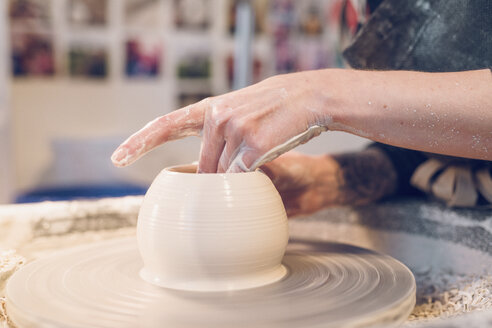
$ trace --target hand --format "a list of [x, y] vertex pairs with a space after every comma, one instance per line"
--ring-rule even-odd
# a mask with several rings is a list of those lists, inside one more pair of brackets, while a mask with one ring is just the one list
[[388, 157], [380, 149], [370, 148], [358, 152], [333, 155], [311, 156], [293, 152], [289, 152], [268, 163], [260, 168], [272, 179], [283, 200], [288, 216], [304, 215], [312, 213], [326, 207], [338, 205], [363, 205], [385, 197], [396, 192], [398, 180], [396, 171]]
[[273, 161], [262, 166], [261, 168], [270, 178], [281, 195], [288, 217], [299, 215], [310, 214], [330, 205], [336, 205], [339, 185], [336, 174], [338, 170], [339, 165], [328, 156], [311, 156], [291, 151], [282, 155]]
[[[126, 166], [162, 143], [192, 135], [199, 135], [202, 131], [202, 141], [199, 159], [198, 171], [204, 173], [247, 171], [258, 158], [273, 148], [314, 126], [326, 127], [332, 120], [322, 112], [328, 103], [321, 91], [318, 95], [314, 90], [312, 71], [272, 77], [249, 87], [220, 96], [209, 98], [156, 119], [125, 141], [115, 152], [112, 157], [113, 163], [118, 166]], [[321, 132], [317, 132], [312, 138]]]
[[492, 153], [489, 146], [492, 142], [491, 126], [492, 118], [491, 74], [490, 70], [444, 73], [431, 73], [396, 71], [367, 71], [327, 69], [275, 76], [249, 87], [220, 96], [213, 97], [158, 118], [150, 123], [123, 143], [112, 156], [113, 163], [118, 166], [124, 166], [132, 163], [147, 152], [168, 141], [202, 133], [202, 144], [199, 159], [199, 173], [248, 171], [261, 156], [294, 137], [315, 127], [320, 127], [311, 138], [320, 133], [322, 129], [339, 130], [359, 135], [377, 141], [401, 147], [447, 155], [492, 160]]

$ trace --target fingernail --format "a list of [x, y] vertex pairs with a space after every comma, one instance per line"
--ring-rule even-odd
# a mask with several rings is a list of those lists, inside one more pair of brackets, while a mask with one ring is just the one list
[[123, 148], [119, 148], [112, 154], [111, 159], [112, 163], [118, 166], [123, 166], [127, 164], [129, 159], [128, 152], [128, 150]]

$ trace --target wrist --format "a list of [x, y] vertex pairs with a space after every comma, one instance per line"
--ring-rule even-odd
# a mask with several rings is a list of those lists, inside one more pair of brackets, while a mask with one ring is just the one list
[[320, 104], [318, 115], [318, 119], [328, 130], [337, 131], [342, 131], [354, 133], [350, 127], [350, 119], [354, 114], [352, 111], [354, 107], [353, 100], [358, 81], [358, 71], [346, 69], [324, 69], [326, 70], [314, 71], [318, 74], [313, 74], [312, 81], [314, 96]]

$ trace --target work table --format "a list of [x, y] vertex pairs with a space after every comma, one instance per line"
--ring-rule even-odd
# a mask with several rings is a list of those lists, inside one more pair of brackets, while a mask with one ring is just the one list
[[[416, 265], [409, 250], [415, 247], [415, 252], [422, 252], [417, 248], [428, 242], [443, 243], [443, 249], [456, 246], [456, 256], [475, 258], [477, 263], [467, 263], [468, 258], [462, 260], [461, 266], [470, 266], [481, 274], [489, 274], [492, 266], [492, 213], [491, 209], [477, 210], [451, 210], [438, 203], [413, 199], [401, 199], [360, 207], [339, 207], [325, 210], [307, 217], [290, 220], [290, 237], [296, 239], [306, 239], [327, 240], [351, 243], [389, 253], [409, 266], [416, 276], [419, 285], [419, 273], [423, 265]], [[135, 235], [135, 227], [139, 210], [143, 197], [138, 196], [94, 200], [5, 205], [0, 206], [0, 327], [6, 321], [2, 305], [3, 289], [8, 278], [25, 263], [50, 254], [58, 250], [102, 240]], [[460, 316], [452, 320], [434, 320], [424, 324], [425, 327], [461, 326], [465, 322], [468, 327], [481, 327], [491, 325], [492, 319], [491, 308], [470, 315]], [[394, 246], [396, 239], [402, 247]], [[424, 240], [412, 241], [414, 237]]]

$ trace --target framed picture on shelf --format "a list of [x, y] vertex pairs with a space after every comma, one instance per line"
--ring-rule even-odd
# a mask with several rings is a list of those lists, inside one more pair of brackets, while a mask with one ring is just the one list
[[177, 77], [181, 79], [207, 79], [211, 77], [211, 60], [209, 52], [193, 52], [186, 54], [182, 55], [178, 61], [177, 70]]
[[180, 93], [179, 98], [179, 103], [178, 101], [179, 108], [182, 108], [187, 106], [198, 102], [204, 99], [212, 96], [212, 94], [208, 93], [186, 93], [182, 92], [184, 93]]
[[9, 11], [10, 25], [13, 30], [19, 29], [26, 30], [34, 30], [39, 31], [39, 29], [45, 29], [51, 26], [51, 0], [9, 0]]
[[107, 50], [104, 46], [85, 43], [79, 43], [71, 46], [68, 55], [69, 69], [69, 73], [72, 77], [96, 79], [103, 79], [108, 76], [109, 66], [109, 58]]
[[302, 35], [307, 36], [318, 36], [322, 34], [323, 30], [324, 22], [322, 21], [323, 15], [323, 2], [318, 0], [312, 0], [308, 1], [297, 2], [296, 4], [298, 12], [298, 16], [299, 30]]
[[176, 27], [183, 29], [196, 29], [194, 30], [206, 29], [210, 26], [211, 20], [211, 9], [212, 4], [211, 0], [174, 0], [174, 20]]
[[108, 4], [108, 0], [68, 0], [67, 8], [68, 10], [68, 20], [72, 26], [93, 27], [99, 27], [107, 25]]
[[297, 16], [296, 11], [295, 4], [299, 3], [292, 0], [271, 0], [269, 10], [269, 28], [274, 35], [275, 38], [282, 37], [286, 37], [290, 35], [295, 29], [297, 22]]
[[[250, 0], [254, 12], [255, 20], [255, 34], [260, 34], [264, 33], [268, 31], [267, 21], [268, 7], [270, 1], [266, 0]], [[235, 32], [236, 26], [236, 16], [237, 4], [240, 0], [228, 0], [228, 14], [227, 18], [228, 24], [228, 31], [232, 36]]]
[[161, 71], [162, 42], [156, 38], [133, 37], [128, 39], [125, 44], [126, 53], [125, 62], [125, 72], [127, 77], [158, 77]]
[[126, 26], [133, 27], [159, 27], [162, 18], [162, 14], [161, 10], [162, 0], [124, 0], [124, 21]]
[[43, 76], [53, 76], [55, 73], [53, 47], [53, 38], [51, 34], [17, 33], [13, 32], [11, 35], [11, 47], [12, 69], [12, 74], [14, 77]]

